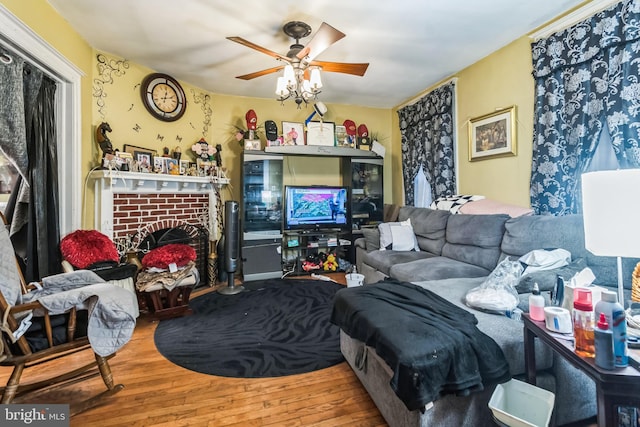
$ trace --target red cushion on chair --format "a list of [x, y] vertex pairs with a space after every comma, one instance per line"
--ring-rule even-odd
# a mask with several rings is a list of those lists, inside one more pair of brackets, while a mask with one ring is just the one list
[[178, 267], [184, 266], [191, 261], [195, 261], [196, 257], [195, 249], [186, 244], [166, 244], [168, 245], [161, 246], [150, 251], [142, 258], [142, 264], [144, 268], [149, 268], [153, 267], [163, 269], [168, 269], [169, 265], [173, 263]]
[[120, 257], [112, 240], [105, 235], [95, 230], [78, 230], [69, 234], [62, 239], [60, 243], [60, 248], [62, 256], [76, 268], [84, 269], [97, 262], [106, 261], [113, 261], [118, 262]]

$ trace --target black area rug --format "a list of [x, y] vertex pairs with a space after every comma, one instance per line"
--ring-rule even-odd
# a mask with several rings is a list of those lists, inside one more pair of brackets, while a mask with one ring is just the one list
[[155, 333], [155, 344], [160, 353], [169, 360], [182, 367], [201, 373], [229, 377], [252, 378], [275, 377], [309, 372], [329, 367], [344, 360], [339, 347], [339, 328], [329, 322], [335, 292], [344, 287], [328, 281], [272, 279], [244, 284], [246, 291], [235, 295], [224, 295], [212, 292], [193, 299], [190, 303], [194, 315], [160, 321]]

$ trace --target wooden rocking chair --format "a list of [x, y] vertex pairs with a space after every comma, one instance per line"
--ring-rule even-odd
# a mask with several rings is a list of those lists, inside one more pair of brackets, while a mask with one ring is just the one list
[[[92, 351], [86, 334], [87, 322], [87, 311], [73, 308], [63, 314], [50, 315], [46, 309], [37, 301], [19, 305], [20, 295], [31, 291], [33, 287], [26, 286], [13, 251], [6, 226], [0, 225], [0, 315], [2, 334], [0, 341], [0, 366], [12, 366], [13, 370], [5, 387], [0, 387], [1, 404], [12, 403], [17, 397], [30, 392], [46, 389], [55, 385], [69, 384], [100, 375], [107, 389], [99, 394], [84, 401], [70, 404], [70, 414], [74, 415], [97, 405], [106, 397], [115, 394], [125, 387], [121, 384], [114, 384], [108, 360], [116, 354], [104, 357], [94, 352], [92, 361], [84, 366], [64, 372], [47, 379], [25, 384], [20, 382], [24, 370], [33, 367], [86, 350]], [[33, 316], [31, 326], [15, 340], [22, 319], [33, 310], [45, 313], [42, 317]], [[0, 214], [4, 223], [4, 216]]]

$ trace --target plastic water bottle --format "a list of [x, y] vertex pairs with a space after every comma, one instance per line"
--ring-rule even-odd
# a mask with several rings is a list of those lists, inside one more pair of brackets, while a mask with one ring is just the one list
[[628, 347], [627, 342], [626, 319], [625, 311], [621, 304], [617, 300], [617, 293], [609, 291], [603, 291], [601, 295], [601, 300], [595, 305], [595, 316], [599, 318], [600, 314], [603, 314], [612, 332], [613, 336], [615, 363], [615, 367], [624, 367], [628, 366]]
[[544, 309], [545, 303], [544, 297], [540, 295], [539, 287], [537, 283], [534, 283], [532, 293], [529, 297], [529, 311], [531, 319], [537, 321], [544, 321], [545, 319]]
[[595, 360], [596, 365], [604, 369], [611, 370], [615, 368], [614, 357], [614, 345], [613, 334], [607, 321], [604, 313], [600, 313], [598, 322], [594, 332]]

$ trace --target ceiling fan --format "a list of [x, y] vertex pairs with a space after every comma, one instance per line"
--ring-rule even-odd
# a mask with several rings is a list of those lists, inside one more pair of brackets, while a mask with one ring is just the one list
[[[304, 79], [309, 80], [309, 68], [315, 67], [327, 72], [335, 72], [360, 76], [364, 75], [369, 65], [368, 63], [347, 63], [320, 61], [314, 59], [333, 44], [343, 38], [345, 34], [324, 22], [306, 46], [300, 43], [300, 39], [307, 37], [311, 34], [311, 28], [308, 24], [298, 21], [290, 21], [283, 26], [283, 33], [295, 40], [287, 53], [283, 55], [239, 37], [227, 37], [227, 39], [243, 45], [273, 57], [286, 64], [243, 75], [237, 76], [238, 79], [249, 80], [266, 75], [278, 72], [291, 65], [295, 73], [295, 77], [300, 88]], [[298, 104], [308, 99], [300, 99], [301, 95], [295, 89], [285, 96], [280, 96], [281, 100], [293, 95]], [[317, 94], [318, 90], [312, 93]]]

